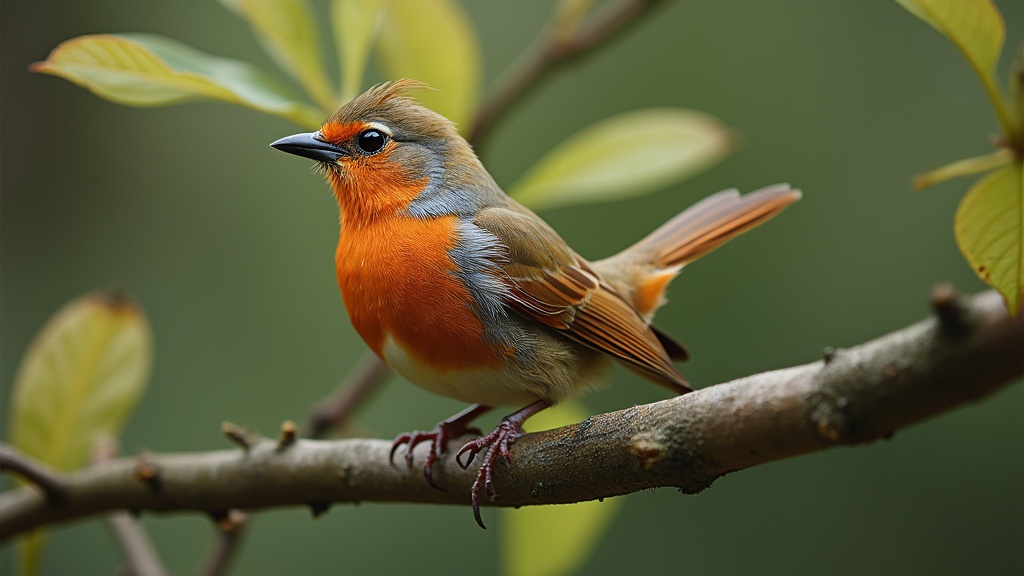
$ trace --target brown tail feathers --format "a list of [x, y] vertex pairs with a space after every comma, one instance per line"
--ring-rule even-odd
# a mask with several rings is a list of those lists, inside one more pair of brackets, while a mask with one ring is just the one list
[[637, 255], [642, 254], [658, 269], [667, 270], [680, 267], [712, 251], [733, 238], [759, 225], [778, 214], [791, 204], [801, 198], [801, 192], [783, 184], [770, 186], [742, 196], [735, 188], [711, 195], [671, 219], [632, 247], [627, 250]]
[[729, 240], [757, 226], [778, 214], [791, 204], [801, 198], [801, 192], [785, 184], [777, 184], [743, 195], [733, 188], [709, 196], [684, 211], [626, 250], [610, 258], [594, 263], [594, 267], [622, 293], [630, 295], [635, 306], [648, 320], [657, 308], [664, 304], [664, 290], [683, 266], [714, 250]]

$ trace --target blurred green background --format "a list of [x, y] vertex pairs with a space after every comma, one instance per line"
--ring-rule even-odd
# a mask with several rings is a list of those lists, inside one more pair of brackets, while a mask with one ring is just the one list
[[[769, 224], [686, 270], [658, 322], [689, 345], [694, 359], [682, 369], [698, 387], [756, 372], [815, 360], [825, 346], [850, 346], [923, 318], [930, 287], [946, 279], [966, 293], [982, 289], [956, 250], [952, 233], [953, 211], [970, 181], [961, 179], [918, 194], [908, 187], [912, 175], [960, 158], [985, 153], [997, 127], [984, 93], [963, 58], [945, 39], [890, 1], [725, 0], [670, 2], [618, 41], [551, 79], [513, 111], [481, 152], [498, 183], [508, 184], [562, 138], [608, 114], [649, 106], [683, 106], [711, 112], [743, 134], [738, 154], [695, 179], [645, 199], [547, 212], [543, 216], [584, 256], [597, 259], [623, 248], [687, 205], [718, 189], [788, 181], [806, 191], [803, 201]], [[297, 420], [353, 366], [365, 349], [345, 318], [332, 267], [338, 215], [326, 185], [301, 162], [266, 146], [297, 127], [254, 112], [211, 102], [150, 110], [118, 107], [60, 79], [26, 73], [64, 39], [87, 33], [143, 30], [172, 36], [211, 54], [247, 59], [274, 70], [244, 22], [213, 1], [143, 2], [120, 0], [3, 2], [2, 24], [2, 209], [0, 213], [0, 398], [6, 404], [15, 367], [32, 335], [58, 306], [87, 291], [118, 285], [142, 302], [155, 330], [156, 364], [151, 386], [122, 438], [124, 451], [192, 451], [225, 448], [218, 426], [226, 419], [273, 435], [283, 419]], [[1008, 574], [1024, 572], [1024, 433], [1020, 384], [871, 446], [834, 450], [729, 475], [696, 497], [665, 489], [631, 495], [584, 570], [588, 574], [667, 571], [693, 573]], [[497, 572], [499, 526], [492, 510], [483, 513], [492, 529], [479, 531], [466, 507], [367, 504], [337, 507], [315, 521], [304, 508], [258, 514], [233, 574]], [[551, 12], [550, 2], [466, 3], [480, 36], [488, 84], [528, 45]], [[431, 425], [462, 407], [395, 379], [358, 415], [355, 433], [382, 438]], [[101, 521], [88, 520], [55, 529], [44, 565], [46, 574], [111, 574], [123, 560]], [[178, 574], [195, 573], [211, 546], [215, 530], [203, 515], [142, 516], [168, 566]], [[618, 370], [611, 386], [584, 399], [591, 412], [602, 412], [662, 399], [661, 390]], [[1022, 41], [1023, 3], [1000, 0], [1013, 49]], [[0, 547], [0, 571], [10, 571], [11, 545]]]

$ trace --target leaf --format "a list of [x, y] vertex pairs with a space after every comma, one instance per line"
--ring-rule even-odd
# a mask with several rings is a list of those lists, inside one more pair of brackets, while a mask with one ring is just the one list
[[341, 101], [347, 102], [359, 94], [370, 50], [384, 21], [388, 0], [333, 0], [331, 7], [331, 20], [338, 56], [338, 60], [341, 65], [342, 89]]
[[22, 536], [18, 540], [17, 548], [18, 560], [18, 574], [25, 576], [32, 576], [39, 573], [39, 567], [41, 563], [43, 549], [45, 545], [48, 530], [40, 528], [32, 531]]
[[998, 117], [1005, 135], [1016, 134], [1013, 121], [1008, 112], [1001, 92], [995, 79], [994, 73], [1005, 39], [1005, 24], [1001, 15], [991, 0], [895, 0], [900, 5], [947, 37], [964, 55], [981, 80]]
[[913, 183], [915, 188], [920, 189], [935, 185], [955, 178], [989, 171], [1010, 163], [1014, 157], [1013, 152], [1007, 149], [999, 149], [992, 153], [981, 156], [956, 161], [926, 173], [915, 176]]
[[962, 199], [955, 218], [954, 229], [959, 248], [977, 275], [984, 281], [1002, 294], [1012, 315], [1018, 314], [1024, 299], [1024, 164], [1019, 160], [988, 175], [977, 182]]
[[437, 91], [426, 91], [416, 96], [420, 102], [458, 125], [461, 130], [465, 130], [477, 104], [480, 78], [480, 50], [475, 32], [467, 16], [459, 5], [451, 0], [391, 0], [376, 44], [383, 69], [389, 79], [412, 78], [425, 82]]
[[[567, 505], [528, 506], [517, 510], [501, 509], [498, 514], [503, 527], [499, 541], [502, 573], [508, 576], [532, 575], [541, 576], [553, 576], [577, 573], [598, 543], [605, 532], [619, 507], [620, 499], [607, 499]], [[544, 411], [529, 420], [530, 430], [544, 430], [583, 420], [588, 414], [578, 402], [565, 402]]]
[[696, 111], [674, 108], [653, 108], [623, 113], [603, 120], [573, 135], [547, 154], [517, 182], [510, 189], [511, 196], [534, 209], [619, 199], [647, 194], [689, 177], [721, 161], [733, 148], [733, 135], [717, 118]]
[[[35, 336], [15, 373], [8, 425], [8, 437], [13, 445], [26, 454], [58, 470], [69, 471], [82, 467], [87, 461], [96, 439], [102, 436], [117, 436], [142, 395], [149, 376], [152, 360], [152, 345], [148, 322], [136, 306], [122, 297], [94, 294], [76, 299], [59, 310]], [[23, 574], [36, 574], [46, 531], [36, 530], [19, 540], [19, 563]]]
[[101, 97], [119, 104], [134, 106], [160, 106], [201, 99], [220, 100], [244, 106], [291, 120], [308, 127], [318, 127], [323, 113], [308, 104], [297, 102], [270, 77], [245, 62], [210, 56], [169, 38], [146, 34], [81, 36], [64, 42], [55, 48], [46, 60], [32, 65], [29, 70], [61, 77], [87, 89]]
[[1005, 40], [1005, 25], [1001, 16], [991, 0], [895, 0], [902, 6], [916, 16], [930, 25], [953, 42], [979, 74], [993, 72], [996, 66]]
[[221, 0], [221, 3], [248, 21], [264, 48], [287, 73], [297, 79], [327, 115], [333, 113], [339, 104], [324, 67], [316, 22], [307, 0]]
[[150, 372], [152, 357], [151, 335], [147, 319], [133, 303], [117, 296], [93, 294], [76, 299], [59, 310], [40, 331], [30, 345], [16, 373], [13, 384], [9, 435], [12, 444], [28, 455], [62, 471], [79, 468], [87, 462], [94, 440], [100, 436], [116, 436], [141, 397]]

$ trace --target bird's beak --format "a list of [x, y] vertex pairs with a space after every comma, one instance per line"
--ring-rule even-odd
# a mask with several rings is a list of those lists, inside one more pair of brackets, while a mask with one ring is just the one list
[[342, 148], [323, 141], [319, 137], [319, 133], [301, 133], [282, 138], [269, 145], [278, 150], [322, 162], [335, 163], [339, 158], [350, 155]]

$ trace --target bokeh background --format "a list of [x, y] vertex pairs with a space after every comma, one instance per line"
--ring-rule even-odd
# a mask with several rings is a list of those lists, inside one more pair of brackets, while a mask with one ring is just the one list
[[[947, 280], [966, 293], [982, 289], [958, 253], [951, 230], [956, 204], [971, 181], [961, 179], [921, 193], [910, 190], [910, 176], [959, 158], [985, 153], [997, 127], [985, 95], [963, 58], [947, 41], [892, 2], [796, 0], [672, 1], [613, 44], [555, 76], [523, 101], [495, 131], [481, 155], [499, 183], [508, 184], [561, 139], [605, 115], [645, 106], [684, 106], [713, 113], [743, 134], [739, 153], [693, 180], [640, 200], [549, 211], [543, 214], [581, 254], [595, 259], [619, 250], [692, 202], [715, 190], [788, 181], [805, 190], [805, 199], [778, 219], [686, 270], [658, 322], [689, 344], [694, 358], [683, 370], [697, 386], [816, 359], [825, 346], [851, 346], [926, 316], [929, 288]], [[62, 303], [91, 290], [120, 286], [142, 303], [155, 330], [156, 364], [150, 387], [122, 438], [124, 451], [199, 451], [226, 447], [218, 426], [226, 419], [273, 435], [283, 419], [297, 420], [353, 366], [365, 350], [344, 315], [332, 267], [338, 217], [327, 188], [302, 162], [268, 148], [268, 142], [298, 130], [285, 121], [213, 102], [147, 110], [119, 107], [57, 78], [29, 74], [25, 69], [64, 39], [87, 33], [140, 30], [172, 36], [209, 53], [249, 60], [274, 69], [245, 24], [214, 1], [4, 1], [0, 21], [2, 77], [2, 209], [0, 213], [0, 402], [6, 403], [17, 362], [34, 332]], [[665, 489], [630, 495], [583, 571], [591, 575], [633, 572], [840, 574], [1011, 574], [1024, 572], [1023, 386], [1019, 385], [869, 446], [838, 449], [729, 475], [696, 497]], [[305, 509], [271, 511], [255, 517], [234, 574], [324, 573], [488, 573], [497, 571], [499, 526], [493, 511], [484, 511], [492, 529], [479, 531], [465, 507], [365, 504], [337, 507], [315, 521]], [[488, 85], [528, 45], [550, 13], [550, 2], [466, 2], [480, 37]], [[382, 438], [433, 424], [461, 407], [394, 378], [358, 415], [355, 433]], [[45, 561], [45, 574], [111, 574], [121, 562], [120, 553], [100, 520], [88, 520], [54, 529]], [[197, 514], [142, 516], [165, 561], [176, 574], [195, 573], [211, 546], [215, 529]], [[589, 411], [602, 412], [664, 398], [660, 390], [618, 370], [611, 386], [584, 399]], [[1008, 24], [1008, 47], [1022, 41], [1023, 4], [997, 1]], [[11, 545], [0, 546], [0, 573], [11, 570]], [[1008, 75], [1008, 49], [999, 78]]]

